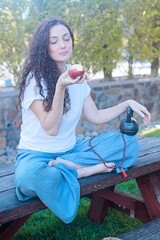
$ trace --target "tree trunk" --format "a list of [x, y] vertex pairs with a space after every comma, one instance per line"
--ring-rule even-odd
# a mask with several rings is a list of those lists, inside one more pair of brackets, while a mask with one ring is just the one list
[[104, 67], [103, 71], [104, 73], [104, 79], [108, 81], [112, 81], [113, 80], [112, 73], [113, 72], [108, 72]]
[[129, 56], [128, 63], [129, 67], [128, 68], [128, 78], [130, 79], [131, 78], [132, 80], [133, 76], [133, 57], [131, 56]]
[[152, 62], [151, 65], [151, 76], [156, 77], [158, 76], [159, 66], [159, 58], [157, 57], [155, 57]]

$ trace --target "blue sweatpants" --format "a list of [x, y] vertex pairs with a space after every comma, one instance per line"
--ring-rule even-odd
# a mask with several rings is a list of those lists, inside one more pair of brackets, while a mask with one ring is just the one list
[[[76, 215], [78, 208], [80, 197], [80, 188], [76, 170], [62, 163], [59, 163], [53, 166], [48, 166], [49, 161], [60, 157], [82, 166], [90, 166], [101, 163], [101, 161], [97, 155], [90, 149], [89, 142], [90, 138], [77, 138], [75, 146], [69, 151], [61, 153], [51, 153], [22, 149], [18, 150], [18, 153], [16, 161], [15, 179], [16, 191], [19, 200], [24, 201], [34, 196], [38, 196], [44, 204], [60, 218], [63, 222], [68, 223], [72, 222]], [[117, 132], [108, 132], [95, 137], [91, 142], [93, 149], [107, 162], [113, 162], [118, 166], [120, 166], [123, 156], [124, 143], [121, 134]], [[124, 135], [126, 143], [126, 157], [122, 167], [126, 171], [135, 161], [138, 157], [139, 153], [139, 146], [136, 137]], [[118, 174], [121, 170], [118, 168], [116, 170]]]

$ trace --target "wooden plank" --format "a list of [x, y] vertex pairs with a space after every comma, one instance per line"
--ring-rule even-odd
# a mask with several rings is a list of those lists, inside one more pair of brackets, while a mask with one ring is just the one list
[[[7, 191], [7, 195], [6, 197], [6, 192], [1, 193], [1, 199], [3, 200], [0, 202], [4, 204], [2, 205], [0, 205], [1, 206], [0, 219], [0, 224], [17, 219], [26, 215], [31, 214], [38, 211], [45, 209], [47, 207], [36, 197], [37, 198], [32, 198], [29, 200], [23, 202], [18, 200], [17, 195], [16, 197], [15, 191], [14, 189]], [[9, 201], [6, 201], [6, 199], [9, 199]]]
[[27, 216], [17, 219], [13, 221], [8, 222], [4, 224], [0, 227], [0, 239], [3, 240], [11, 240], [16, 232], [19, 230], [28, 219], [31, 215], [27, 215]]
[[158, 145], [159, 146], [155, 146], [151, 148], [146, 150], [147, 149], [141, 150], [140, 154], [140, 158], [143, 156], [153, 153], [160, 152], [160, 146]]
[[145, 150], [144, 149], [146, 150], [156, 146], [159, 146], [160, 144], [160, 138], [153, 138], [149, 137], [151, 138], [144, 138], [138, 139], [140, 146], [141, 150]]
[[[99, 197], [96, 193], [92, 195], [92, 201], [91, 201], [88, 213], [88, 216], [91, 221], [95, 223], [101, 223], [103, 222], [106, 215], [108, 211], [108, 209], [110, 206], [110, 202], [100, 196]], [[108, 188], [108, 190], [113, 191], [114, 191], [115, 186]], [[98, 201], [98, 205], [97, 203]]]
[[151, 219], [160, 218], [160, 180], [160, 170], [156, 172], [151, 174], [148, 174], [144, 176], [140, 176], [140, 177], [136, 179], [138, 185], [141, 192], [146, 206]]
[[160, 239], [160, 219], [156, 219], [151, 222], [147, 223], [142, 226], [135, 229], [129, 232], [119, 236], [120, 239], [127, 240], [158, 240]]
[[[143, 172], [146, 171], [145, 168], [149, 172], [156, 171], [154, 170], [160, 169], [160, 152], [158, 152], [145, 156], [140, 157], [136, 163], [129, 169], [128, 174], [129, 175], [139, 168], [141, 174], [142, 166], [143, 168]], [[90, 182], [91, 184], [95, 182], [96, 183], [98, 184], [99, 181], [105, 179], [109, 182], [110, 182], [110, 178], [114, 177], [112, 176], [118, 176], [114, 173], [106, 173], [104, 174], [97, 174], [97, 175], [81, 179], [80, 180], [81, 186], [85, 185]], [[4, 176], [0, 178], [0, 192], [9, 189], [14, 188], [14, 174], [10, 175], [7, 174], [7, 176], [3, 175]], [[119, 178], [120, 176], [119, 182], [124, 181], [124, 179], [120, 174]], [[152, 163], [156, 163], [158, 164], [152, 165]], [[12, 167], [13, 169], [13, 164]], [[11, 171], [11, 166], [10, 169]], [[112, 181], [113, 183], [113, 178]]]
[[[136, 177], [142, 176], [148, 173], [154, 172], [160, 169], [160, 163], [159, 158], [160, 160], [160, 154], [158, 153], [157, 153], [153, 155], [156, 159], [156, 161], [153, 161], [150, 163], [147, 162], [148, 156], [143, 159], [143, 163], [140, 162], [140, 161], [133, 167], [128, 170], [127, 174], [127, 178], [125, 178], [121, 175], [123, 174], [117, 174], [113, 172], [109, 173], [94, 175], [88, 178], [84, 178], [80, 179], [81, 193], [82, 196], [84, 196], [99, 190], [110, 187], [112, 186]], [[145, 158], [147, 158], [146, 160], [145, 162]]]
[[2, 166], [0, 166], [0, 178], [7, 175], [12, 174], [14, 173], [15, 169], [15, 164], [13, 163], [9, 164], [6, 164]]
[[[106, 205], [107, 204], [108, 207], [116, 208], [118, 210], [127, 214], [131, 217], [133, 218], [137, 218], [142, 221], [146, 222], [151, 220], [150, 216], [148, 214], [147, 209], [142, 199], [140, 199], [131, 194], [120, 191], [112, 191], [109, 189], [105, 189], [97, 192], [93, 194], [93, 195], [89, 210], [89, 218], [93, 221], [97, 223], [101, 222], [103, 221], [105, 216], [103, 211], [99, 211], [101, 203], [102, 204], [103, 203], [102, 207]], [[105, 201], [106, 198], [106, 202]]]
[[[139, 138], [139, 140], [138, 140], [140, 145], [141, 151], [141, 153], [145, 151], [145, 153], [155, 152], [158, 147], [160, 147], [160, 138]], [[7, 164], [0, 167], [0, 177], [6, 175], [14, 173], [15, 164], [13, 163], [9, 164]], [[144, 154], [140, 154], [141, 157]]]
[[[153, 172], [159, 169], [160, 169], [160, 155], [159, 153], [155, 153], [148, 156], [144, 156], [139, 159], [127, 172], [128, 176], [125, 180], [121, 174], [117, 174], [113, 172], [111, 173], [106, 173], [94, 175], [89, 177], [83, 178], [79, 180], [81, 188], [81, 195], [87, 195], [91, 193], [114, 185], [130, 179], [136, 177], [147, 174], [148, 173]], [[14, 180], [14, 175], [9, 175], [1, 178], [0, 179], [0, 192], [9, 190], [10, 189], [14, 188], [14, 183], [13, 178]], [[0, 200], [1, 202], [1, 197]]]
[[[27, 215], [28, 214], [33, 213], [33, 212], [38, 211], [45, 208], [45, 207], [38, 198], [33, 198], [27, 201], [23, 202], [19, 201], [16, 196], [14, 188], [6, 192], [2, 192], [0, 195], [0, 202], [1, 210], [0, 215], [1, 223], [7, 220], [8, 219], [12, 219]], [[83, 186], [81, 190], [82, 192], [81, 197], [84, 195], [90, 194], [91, 193], [99, 188], [99, 186], [91, 185], [88, 189], [88, 185], [84, 186]], [[121, 177], [120, 173], [117, 177]], [[9, 199], [9, 201], [6, 201], [6, 199]], [[106, 185], [104, 182], [103, 186]], [[110, 182], [112, 179], [111, 177]], [[112, 185], [113, 187], [113, 182]]]
[[4, 191], [9, 191], [7, 190], [11, 189], [15, 188], [14, 181], [14, 176], [16, 175], [12, 174], [10, 175], [4, 176], [1, 178], [0, 179], [0, 193]]

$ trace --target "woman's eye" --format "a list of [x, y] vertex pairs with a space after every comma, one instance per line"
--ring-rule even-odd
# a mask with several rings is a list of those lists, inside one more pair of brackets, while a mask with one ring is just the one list
[[56, 41], [52, 42], [49, 43], [51, 44], [56, 44], [58, 42]]
[[69, 41], [70, 39], [69, 35], [68, 37], [67, 35], [65, 38], [64, 36], [64, 41]]

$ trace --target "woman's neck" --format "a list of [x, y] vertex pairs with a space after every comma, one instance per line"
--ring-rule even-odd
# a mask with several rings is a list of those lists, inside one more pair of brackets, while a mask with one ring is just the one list
[[67, 69], [67, 68], [65, 63], [61, 63], [57, 62], [57, 65], [61, 73], [64, 73]]

